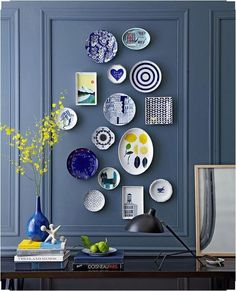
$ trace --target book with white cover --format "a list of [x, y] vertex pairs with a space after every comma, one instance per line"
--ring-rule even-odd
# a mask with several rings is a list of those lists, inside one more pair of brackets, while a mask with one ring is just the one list
[[43, 255], [25, 256], [21, 256], [15, 255], [14, 258], [14, 262], [61, 262], [68, 258], [70, 255], [70, 250], [66, 251], [64, 255]]

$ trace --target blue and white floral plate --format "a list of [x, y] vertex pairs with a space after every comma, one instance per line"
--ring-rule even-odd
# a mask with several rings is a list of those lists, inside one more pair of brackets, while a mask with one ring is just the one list
[[110, 61], [115, 57], [118, 50], [118, 45], [116, 39], [113, 34], [107, 31], [103, 30], [98, 30], [91, 33], [86, 41], [85, 47], [88, 55], [91, 59], [97, 63], [106, 63]]

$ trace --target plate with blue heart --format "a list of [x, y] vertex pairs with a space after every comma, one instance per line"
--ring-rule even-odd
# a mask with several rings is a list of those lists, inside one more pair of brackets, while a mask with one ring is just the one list
[[126, 70], [122, 65], [114, 65], [109, 68], [107, 73], [108, 77], [108, 78], [111, 82], [115, 84], [119, 84], [123, 82], [126, 78], [127, 75]]

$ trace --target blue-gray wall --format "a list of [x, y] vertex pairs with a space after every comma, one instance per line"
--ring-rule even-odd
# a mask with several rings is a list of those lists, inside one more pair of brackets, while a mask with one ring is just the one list
[[[24, 131], [49, 108], [52, 101], [56, 101], [61, 91], [67, 88], [68, 92], [65, 104], [77, 111], [79, 122], [73, 130], [66, 132], [61, 143], [56, 147], [52, 157], [52, 165], [49, 175], [45, 177], [42, 196], [44, 213], [55, 224], [62, 224], [61, 233], [66, 235], [70, 246], [76, 246], [80, 243], [79, 235], [86, 234], [99, 238], [108, 237], [111, 245], [129, 250], [167, 250], [180, 248], [179, 243], [166, 232], [158, 236], [150, 235], [133, 235], [124, 231], [125, 222], [121, 217], [121, 186], [126, 185], [143, 185], [145, 189], [145, 211], [152, 207], [156, 208], [159, 216], [164, 220], [194, 249], [195, 245], [194, 192], [194, 182], [193, 169], [194, 164], [234, 164], [234, 78], [234, 49], [234, 4], [225, 2], [121, 2], [66, 2], [13, 2], [3, 3], [2, 18], [2, 70], [1, 121]], [[27, 179], [18, 177], [8, 163], [7, 155], [13, 158], [18, 152], [8, 150], [4, 138], [1, 143], [2, 149], [1, 163], [2, 169], [1, 198], [2, 246], [3, 254], [14, 251], [17, 244], [25, 235], [25, 226], [28, 219], [33, 212], [35, 200], [33, 187]], [[145, 59], [155, 61], [160, 67], [164, 77], [159, 88], [148, 96], [172, 96], [174, 101], [174, 124], [169, 126], [146, 126], [144, 120], [144, 105], [145, 95], [135, 91], [127, 79], [122, 85], [113, 85], [106, 77], [108, 67], [112, 64], [122, 64], [129, 70], [137, 62]], [[151, 167], [141, 176], [133, 176], [125, 172], [119, 163], [117, 155], [118, 142], [123, 133], [131, 127], [141, 127], [149, 133], [154, 143], [155, 156]], [[66, 160], [70, 152], [77, 147], [87, 147], [95, 152], [99, 160], [99, 170], [108, 165], [118, 169], [121, 175], [121, 182], [119, 187], [112, 191], [101, 190], [96, 176], [87, 181], [80, 181], [73, 178], [66, 169]], [[90, 32], [97, 29], [104, 29], [112, 32], [118, 40], [119, 48], [117, 56], [109, 64], [96, 64], [87, 57], [84, 47], [85, 41]], [[102, 108], [105, 100], [109, 95], [118, 92], [125, 92], [136, 101], [137, 113], [132, 123], [122, 127], [111, 126], [103, 116]], [[98, 105], [91, 107], [75, 107], [74, 76], [76, 71], [96, 71], [98, 75]], [[121, 34], [129, 27], [143, 27], [151, 34], [151, 44], [142, 51], [130, 51], [121, 44]], [[150, 183], [157, 178], [164, 178], [172, 183], [174, 190], [173, 196], [169, 202], [159, 204], [151, 199], [148, 190]], [[107, 151], [100, 151], [91, 143], [91, 134], [101, 124], [110, 127], [116, 134], [116, 143]], [[106, 197], [106, 207], [99, 213], [88, 212], [83, 205], [83, 197], [89, 189], [100, 189]]]

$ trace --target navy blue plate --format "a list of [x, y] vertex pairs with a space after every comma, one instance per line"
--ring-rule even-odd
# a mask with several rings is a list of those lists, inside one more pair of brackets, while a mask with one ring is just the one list
[[78, 179], [86, 180], [94, 176], [98, 168], [98, 160], [96, 156], [91, 150], [84, 148], [79, 148], [71, 152], [67, 160], [67, 168], [70, 174], [74, 177]]

